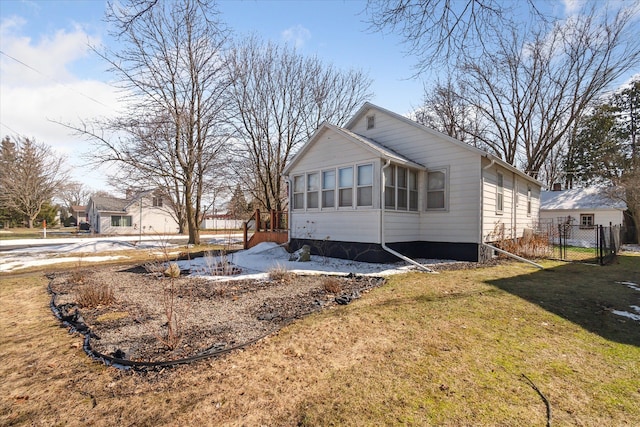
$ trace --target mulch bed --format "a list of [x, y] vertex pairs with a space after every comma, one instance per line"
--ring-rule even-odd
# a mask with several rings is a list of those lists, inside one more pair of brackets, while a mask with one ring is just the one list
[[[77, 318], [91, 330], [91, 348], [96, 352], [120, 359], [143, 362], [163, 362], [187, 358], [213, 351], [237, 347], [273, 333], [294, 320], [331, 306], [348, 303], [370, 289], [384, 283], [382, 278], [359, 276], [342, 277], [334, 276], [304, 276], [287, 273], [277, 280], [246, 280], [214, 281], [200, 277], [182, 276], [172, 279], [151, 274], [139, 266], [127, 267], [111, 267], [80, 269], [52, 276], [50, 287], [55, 296], [55, 305], [74, 312]], [[99, 290], [108, 302], [100, 304], [91, 303], [98, 299]]]

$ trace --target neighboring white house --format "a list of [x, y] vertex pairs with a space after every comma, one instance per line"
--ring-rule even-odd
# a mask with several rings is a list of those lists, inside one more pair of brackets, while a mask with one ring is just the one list
[[591, 227], [595, 225], [622, 225], [624, 220], [624, 211], [628, 208], [624, 202], [611, 196], [613, 192], [613, 188], [595, 187], [550, 191], [542, 191], [541, 196], [540, 217], [541, 223], [554, 224], [567, 224], [578, 225], [582, 227]]
[[290, 247], [294, 250], [304, 244], [310, 244], [315, 252], [337, 257], [377, 262], [397, 259], [386, 247], [410, 257], [450, 259], [477, 261], [485, 259], [492, 253], [482, 243], [496, 240], [494, 231], [502, 229], [506, 238], [521, 238], [525, 229], [532, 227], [538, 222], [540, 183], [497, 157], [385, 109], [366, 103], [342, 129], [324, 122], [284, 169], [289, 181], [290, 201], [289, 205]]
[[170, 208], [162, 197], [156, 195], [151, 191], [146, 191], [134, 195], [126, 199], [110, 197], [92, 196], [86, 208], [88, 221], [92, 232], [100, 234], [133, 234], [155, 234], [178, 233], [178, 224], [171, 214]]

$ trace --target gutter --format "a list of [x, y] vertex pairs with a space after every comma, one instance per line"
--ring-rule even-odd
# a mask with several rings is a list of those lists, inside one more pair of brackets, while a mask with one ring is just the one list
[[386, 246], [385, 241], [384, 219], [385, 205], [385, 185], [384, 170], [391, 165], [391, 159], [387, 159], [386, 163], [381, 169], [381, 178], [380, 223], [380, 240], [381, 246], [384, 250], [401, 259], [419, 268], [424, 271], [431, 273], [438, 273], [433, 270], [428, 268], [412, 259]]

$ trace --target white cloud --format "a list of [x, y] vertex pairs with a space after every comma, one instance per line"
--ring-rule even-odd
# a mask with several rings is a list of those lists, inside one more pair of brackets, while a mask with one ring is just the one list
[[88, 44], [99, 45], [100, 39], [89, 34], [78, 25], [73, 26], [70, 30], [56, 29], [46, 33], [35, 32], [33, 36], [27, 35], [27, 30], [33, 30], [25, 20], [14, 15], [0, 21], [0, 49], [4, 54], [0, 55], [0, 135], [33, 137], [39, 142], [47, 144], [58, 154], [67, 157], [67, 163], [72, 169], [72, 179], [83, 182], [91, 182], [90, 187], [101, 188], [104, 184], [95, 169], [83, 166], [87, 161], [80, 156], [91, 152], [91, 147], [85, 140], [74, 135], [68, 129], [53, 121], [78, 125], [82, 120], [115, 115], [118, 107], [118, 94], [108, 83], [94, 79], [81, 79], [76, 72], [82, 72], [85, 65], [94, 66], [97, 58], [92, 58]]
[[287, 29], [282, 32], [282, 38], [288, 43], [292, 43], [297, 48], [303, 47], [306, 42], [311, 38], [311, 32], [306, 28], [298, 24], [298, 25], [291, 27]]
[[90, 53], [89, 45], [96, 45], [100, 44], [100, 39], [89, 34], [77, 25], [70, 31], [59, 29], [53, 33], [41, 35], [37, 41], [22, 33], [28, 24], [23, 18], [14, 16], [1, 20], [0, 25], [0, 49], [5, 53], [0, 60], [0, 73], [3, 85], [45, 85], [54, 82], [67, 82], [76, 80], [68, 67], [79, 59], [87, 57]]

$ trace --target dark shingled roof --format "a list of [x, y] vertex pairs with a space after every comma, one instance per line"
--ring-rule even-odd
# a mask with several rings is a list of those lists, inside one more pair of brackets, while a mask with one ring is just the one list
[[129, 200], [119, 198], [111, 197], [96, 196], [92, 198], [96, 208], [99, 211], [120, 212], [124, 212], [126, 207], [129, 204]]

